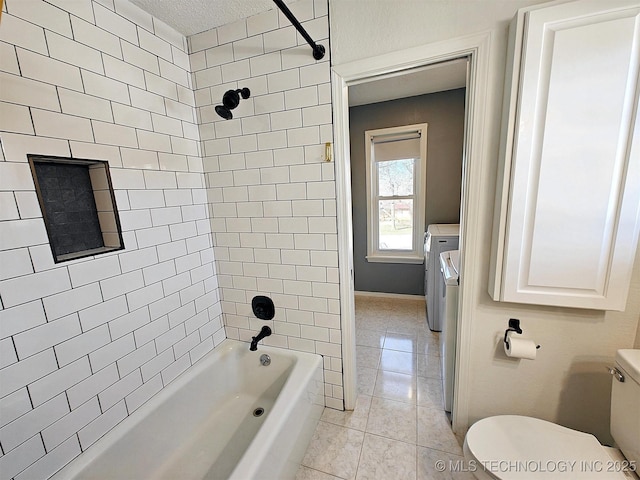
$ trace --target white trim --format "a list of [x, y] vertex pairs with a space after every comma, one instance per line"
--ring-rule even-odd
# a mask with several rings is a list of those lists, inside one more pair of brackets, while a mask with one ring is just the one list
[[[381, 253], [368, 255], [365, 257], [368, 262], [375, 263], [384, 263], [407, 264], [420, 264], [424, 263], [424, 255], [418, 255], [413, 254], [404, 256], [397, 255], [397, 251], [389, 251], [394, 253], [389, 254]], [[424, 228], [424, 224], [422, 227]]]
[[481, 291], [481, 280], [469, 265], [476, 263], [488, 253], [481, 248], [483, 243], [480, 237], [482, 229], [480, 222], [482, 210], [481, 203], [483, 184], [483, 171], [490, 166], [488, 130], [486, 126], [490, 80], [490, 67], [491, 31], [477, 38], [470, 57], [467, 86], [466, 118], [465, 135], [461, 213], [460, 285], [458, 303], [458, 324], [455, 372], [455, 395], [453, 409], [453, 430], [457, 433], [465, 433], [469, 426], [469, 410], [471, 401], [470, 388], [472, 381], [470, 358], [474, 309], [473, 292]]
[[355, 355], [355, 324], [352, 268], [353, 264], [350, 181], [348, 86], [368, 82], [381, 75], [408, 70], [439, 62], [464, 57], [470, 57], [470, 70], [467, 85], [467, 113], [466, 117], [461, 214], [461, 260], [460, 269], [461, 285], [459, 290], [458, 331], [456, 362], [456, 396], [453, 408], [453, 430], [462, 434], [469, 427], [470, 385], [471, 381], [469, 355], [472, 338], [473, 297], [472, 293], [480, 290], [478, 284], [480, 280], [471, 269], [467, 270], [466, 265], [477, 261], [485, 252], [480, 251], [480, 228], [482, 173], [488, 167], [487, 142], [484, 118], [486, 114], [489, 83], [490, 46], [492, 33], [489, 31], [343, 64], [332, 67], [332, 88], [334, 120], [334, 136], [336, 152], [336, 176], [338, 231], [338, 249], [340, 264], [340, 301], [342, 317], [343, 384], [346, 409], [354, 409], [357, 395]]
[[348, 111], [348, 88], [345, 81], [332, 70], [331, 80], [334, 127], [334, 155], [336, 183], [337, 211], [337, 224], [340, 304], [342, 335], [343, 388], [344, 398], [344, 408], [348, 410], [354, 410], [357, 397], [357, 386], [355, 332], [355, 319], [353, 265], [353, 244], [350, 159]]
[[401, 294], [381, 292], [355, 291], [355, 297], [367, 297], [386, 298], [401, 299], [421, 301], [425, 301], [425, 296], [423, 295]]

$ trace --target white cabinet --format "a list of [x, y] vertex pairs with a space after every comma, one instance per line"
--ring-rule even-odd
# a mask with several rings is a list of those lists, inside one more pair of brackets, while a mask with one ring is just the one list
[[638, 112], [640, 51], [640, 2], [625, 0], [582, 0], [565, 3], [555, 2], [520, 10], [511, 26], [509, 62], [507, 69], [500, 173], [494, 230], [490, 292], [494, 300], [523, 303], [609, 310], [624, 310], [637, 246], [640, 221], [640, 124]]

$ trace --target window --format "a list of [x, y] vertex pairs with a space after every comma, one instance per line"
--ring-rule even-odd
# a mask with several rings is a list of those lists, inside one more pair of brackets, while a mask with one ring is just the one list
[[420, 263], [424, 260], [423, 249], [426, 179], [426, 146], [427, 124], [418, 124], [364, 132], [367, 170], [367, 195], [369, 202], [367, 213], [367, 235], [368, 239], [367, 260], [371, 262], [410, 263]]
[[56, 263], [64, 261], [108, 252], [124, 248], [107, 162], [102, 161], [28, 155], [30, 165], [54, 260]]

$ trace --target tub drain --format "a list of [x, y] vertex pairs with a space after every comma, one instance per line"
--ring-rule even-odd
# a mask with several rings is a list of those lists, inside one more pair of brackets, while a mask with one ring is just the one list
[[253, 416], [255, 417], [259, 417], [263, 415], [264, 413], [264, 408], [260, 407], [257, 407], [253, 412]]

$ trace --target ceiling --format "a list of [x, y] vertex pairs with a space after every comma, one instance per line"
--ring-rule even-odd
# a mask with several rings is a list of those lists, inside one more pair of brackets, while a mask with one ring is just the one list
[[[133, 3], [186, 36], [188, 36], [237, 21], [278, 7], [270, 0], [129, 0]], [[408, 97], [465, 87], [466, 81], [466, 59], [451, 61], [387, 75], [349, 87], [349, 106], [355, 106]]]
[[184, 35], [188, 36], [208, 30], [223, 25], [275, 8], [274, 3], [270, 0], [143, 0], [129, 0], [134, 4], [175, 29]]
[[466, 58], [462, 58], [415, 69], [408, 71], [404, 71], [387, 75], [353, 86], [349, 87], [349, 106], [356, 106], [443, 91], [466, 87], [466, 74], [467, 62]]

